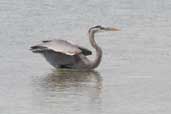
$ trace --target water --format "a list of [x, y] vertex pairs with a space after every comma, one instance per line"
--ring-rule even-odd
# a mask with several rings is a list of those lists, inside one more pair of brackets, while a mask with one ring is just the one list
[[[171, 64], [171, 6], [171, 1], [167, 0], [114, 0], [116, 1], [108, 0], [103, 1], [101, 0], [81, 0], [77, 1], [65, 0], [61, 1], [51, 0], [16, 0], [1, 0], [0, 5], [0, 55], [0, 114], [7, 114], [82, 114], [109, 114], [113, 113], [120, 114], [162, 114], [170, 114], [171, 98], [171, 72], [170, 68]], [[33, 54], [28, 50], [31, 45], [36, 44], [42, 40], [57, 38], [68, 40], [92, 49], [87, 38], [87, 29], [92, 26], [99, 25], [114, 26], [122, 30], [119, 32], [98, 33], [97, 40], [103, 49], [104, 54], [102, 62], [96, 70], [91, 72], [57, 71], [52, 68], [41, 56]]]

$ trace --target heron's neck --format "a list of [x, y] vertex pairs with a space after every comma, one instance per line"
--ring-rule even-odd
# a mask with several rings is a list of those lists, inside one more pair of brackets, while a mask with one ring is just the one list
[[91, 31], [90, 31], [89, 35], [89, 39], [92, 46], [96, 51], [96, 55], [95, 60], [93, 60], [90, 64], [90, 68], [92, 68], [92, 69], [97, 67], [100, 63], [102, 58], [102, 50], [97, 44], [94, 38], [95, 34], [95, 32]]

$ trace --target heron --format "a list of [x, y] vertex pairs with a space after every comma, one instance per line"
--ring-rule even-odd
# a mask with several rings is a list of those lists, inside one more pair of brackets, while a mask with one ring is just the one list
[[30, 47], [30, 50], [34, 53], [38, 53], [44, 56], [47, 61], [54, 67], [58, 69], [58, 68], [71, 69], [76, 69], [89, 70], [94, 69], [100, 65], [102, 58], [102, 50], [100, 46], [98, 46], [95, 40], [95, 33], [103, 31], [119, 31], [119, 29], [111, 27], [105, 27], [98, 25], [97, 26], [90, 27], [88, 31], [89, 39], [91, 45], [95, 50], [96, 51], [95, 58], [94, 60], [90, 60], [87, 56], [92, 55], [92, 52], [88, 49], [84, 47], [76, 45], [67, 41], [60, 39], [45, 40], [41, 42], [42, 43]]

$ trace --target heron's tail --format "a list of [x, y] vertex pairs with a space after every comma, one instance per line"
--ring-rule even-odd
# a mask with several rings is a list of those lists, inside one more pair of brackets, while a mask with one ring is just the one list
[[30, 49], [33, 53], [41, 53], [47, 50], [47, 48], [42, 46], [37, 45], [35, 46], [31, 46]]

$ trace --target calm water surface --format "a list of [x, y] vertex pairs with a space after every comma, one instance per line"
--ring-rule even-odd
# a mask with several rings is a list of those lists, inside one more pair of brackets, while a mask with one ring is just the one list
[[[171, 0], [126, 0], [81, 0], [77, 1], [65, 0], [61, 1], [57, 0], [9, 0], [1, 0], [0, 4], [0, 54], [0, 114], [170, 114], [171, 112], [171, 54]], [[83, 72], [67, 70], [55, 70], [39, 55], [32, 54], [28, 49], [31, 45], [36, 44], [42, 40], [58, 38], [68, 40], [92, 49], [88, 41], [87, 35], [87, 31], [90, 26], [99, 25], [114, 26], [122, 30], [119, 32], [98, 33], [96, 40], [103, 49], [104, 56], [101, 64], [95, 71], [87, 72]]]

